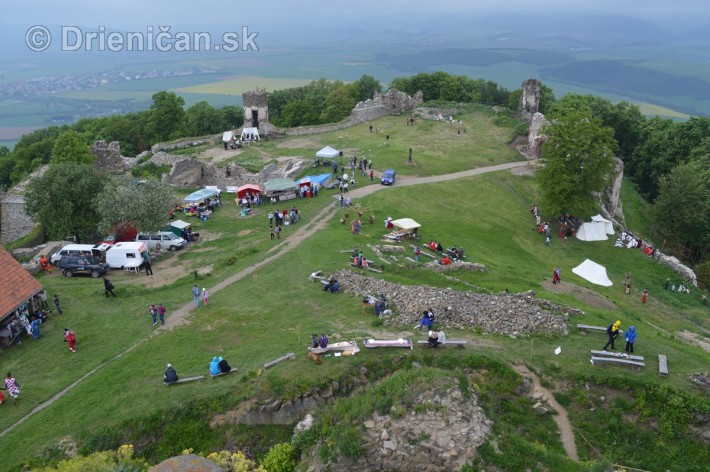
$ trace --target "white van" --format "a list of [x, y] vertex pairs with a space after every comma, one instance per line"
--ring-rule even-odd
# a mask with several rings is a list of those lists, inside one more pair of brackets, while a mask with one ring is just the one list
[[63, 255], [68, 255], [77, 256], [85, 254], [91, 255], [98, 261], [102, 260], [105, 253], [110, 246], [106, 244], [70, 244], [65, 246], [50, 257], [50, 263], [54, 265], [58, 265], [60, 260]]
[[146, 233], [139, 233], [136, 237], [136, 241], [143, 243], [151, 250], [167, 250], [174, 251], [182, 248], [187, 245], [187, 241], [171, 232], [167, 231], [161, 231], [159, 232], [150, 234]]
[[145, 244], [140, 242], [119, 242], [110, 247], [110, 248], [106, 253], [106, 261], [110, 268], [138, 268], [143, 262], [143, 253], [148, 250]]

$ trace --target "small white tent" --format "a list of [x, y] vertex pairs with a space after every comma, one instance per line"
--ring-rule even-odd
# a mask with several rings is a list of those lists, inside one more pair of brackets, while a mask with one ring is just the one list
[[340, 152], [337, 150], [329, 146], [326, 146], [316, 153], [316, 157], [323, 158], [333, 158], [339, 156]]
[[241, 136], [241, 140], [244, 141], [251, 140], [255, 141], [260, 140], [259, 130], [255, 127], [244, 127], [242, 130]]
[[603, 218], [599, 213], [598, 215], [592, 216], [592, 221], [599, 224], [603, 224], [604, 225], [605, 233], [608, 235], [614, 235], [615, 233], [614, 231], [612, 222]]
[[414, 230], [422, 226], [414, 220], [409, 218], [403, 218], [401, 219], [391, 221], [394, 227], [403, 230], [409, 231]]
[[222, 141], [225, 143], [227, 143], [232, 141], [235, 139], [233, 131], [227, 131], [223, 133]]
[[600, 241], [607, 240], [608, 238], [607, 234], [614, 234], [612, 223], [599, 215], [592, 217], [592, 221], [582, 223], [575, 234], [577, 238], [584, 241]]
[[598, 264], [588, 259], [586, 259], [583, 263], [572, 269], [572, 272], [589, 281], [595, 284], [608, 287], [613, 285], [612, 281], [608, 277], [605, 267]]

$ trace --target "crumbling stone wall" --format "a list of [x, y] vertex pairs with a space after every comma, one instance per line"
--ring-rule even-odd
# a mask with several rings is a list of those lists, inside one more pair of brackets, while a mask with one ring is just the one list
[[108, 143], [104, 140], [100, 140], [94, 142], [90, 149], [91, 153], [94, 154], [97, 158], [94, 164], [96, 169], [101, 172], [113, 174], [123, 173], [124, 169], [124, 161], [121, 155], [120, 144], [119, 142], [115, 141]]
[[0, 243], [7, 244], [30, 233], [34, 225], [32, 218], [25, 212], [25, 202], [24, 195], [12, 194], [3, 194], [0, 198]]
[[411, 111], [420, 106], [423, 102], [423, 95], [421, 91], [417, 92], [413, 97], [393, 88], [383, 93], [375, 93], [373, 99], [364, 101], [358, 102], [351, 114], [361, 121], [369, 121], [382, 116], [393, 114], [399, 114]]
[[244, 126], [249, 127], [254, 126], [253, 120], [257, 115], [258, 117], [259, 128], [262, 123], [269, 123], [268, 110], [268, 93], [264, 90], [257, 90], [243, 93], [242, 95], [244, 116]]

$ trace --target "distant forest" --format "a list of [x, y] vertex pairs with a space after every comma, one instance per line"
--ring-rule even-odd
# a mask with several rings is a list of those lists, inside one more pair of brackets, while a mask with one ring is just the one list
[[[598, 96], [569, 94], [558, 101], [548, 87], [542, 86], [540, 110], [550, 118], [564, 115], [565, 109], [573, 109], [613, 130], [626, 175], [648, 202], [653, 203], [659, 196], [663, 179], [680, 166], [695, 165], [699, 171], [690, 173], [697, 176], [706, 193], [703, 202], [710, 202], [710, 118], [692, 118], [682, 123], [658, 117], [646, 118], [635, 105], [624, 102], [615, 104]], [[149, 110], [122, 115], [81, 120], [71, 125], [49, 127], [24, 135], [12, 151], [0, 146], [0, 188], [6, 189], [18, 183], [41, 165], [51, 162], [58, 137], [71, 130], [82, 144], [87, 147], [96, 140], [119, 141], [125, 155], [136, 155], [158, 142], [193, 136], [202, 136], [240, 127], [244, 121], [241, 108], [232, 105], [217, 109], [203, 101], [185, 109], [183, 99], [169, 91], [155, 93]], [[348, 116], [357, 102], [370, 98], [382, 89], [381, 83], [369, 75], [349, 84], [321, 79], [304, 86], [275, 91], [269, 94], [270, 119], [274, 125], [286, 127], [336, 122]], [[498, 107], [512, 118], [517, 110], [521, 89], [509, 91], [493, 82], [439, 71], [394, 79], [390, 85], [411, 95], [422, 90], [425, 101], [441, 101], [457, 103], [474, 103]], [[701, 85], [692, 79], [683, 79], [688, 81], [688, 88], [683, 93], [698, 93]], [[645, 77], [646, 83], [662, 80], [663, 74]], [[598, 67], [605, 61], [596, 61]]]

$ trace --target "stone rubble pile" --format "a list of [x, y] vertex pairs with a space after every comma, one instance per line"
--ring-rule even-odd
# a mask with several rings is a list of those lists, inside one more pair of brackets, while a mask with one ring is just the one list
[[424, 310], [432, 309], [436, 317], [437, 326], [442, 328], [467, 329], [481, 328], [485, 333], [496, 333], [514, 336], [533, 333], [552, 335], [568, 335], [567, 320], [571, 310], [536, 298], [532, 291], [522, 294], [513, 294], [505, 293], [494, 295], [425, 286], [415, 286], [401, 285], [359, 274], [350, 270], [343, 270], [334, 274], [341, 285], [341, 290], [351, 293], [363, 298], [368, 295], [379, 297], [384, 296], [394, 314], [383, 319], [385, 324], [401, 327], [414, 327], [418, 322]]

